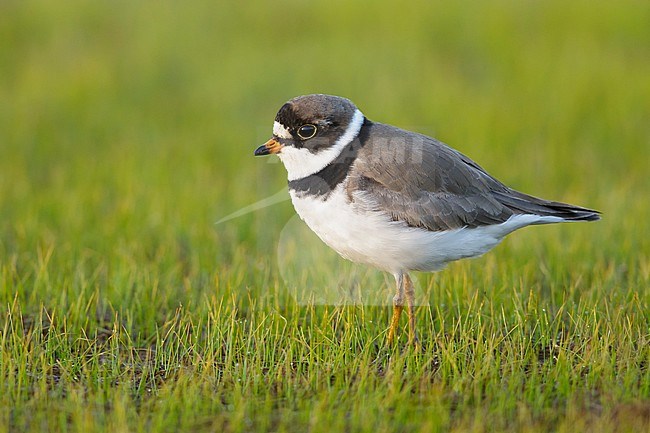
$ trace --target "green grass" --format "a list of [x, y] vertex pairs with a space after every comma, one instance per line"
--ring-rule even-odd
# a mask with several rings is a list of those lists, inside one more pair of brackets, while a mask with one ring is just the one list
[[[0, 6], [0, 431], [299, 431], [520, 432], [644, 431], [650, 422], [650, 77], [650, 4], [641, 1], [351, 2], [251, 2], [236, 6], [212, 2], [56, 2], [44, 1], [4, 1]], [[277, 256], [282, 230], [294, 213], [288, 201], [216, 226], [215, 221], [239, 208], [276, 193], [287, 184], [282, 166], [251, 157], [253, 149], [269, 137], [274, 112], [289, 98], [314, 91], [349, 96], [370, 118], [434, 135], [467, 154], [504, 182], [524, 192], [601, 209], [605, 218], [599, 223], [530, 228], [516, 233], [484, 258], [454, 264], [436, 275], [419, 275], [418, 323], [424, 350], [414, 353], [402, 338], [390, 349], [384, 344], [391, 308], [383, 306], [325, 306], [295, 302], [292, 292], [355, 271], [365, 292], [390, 300], [393, 282], [374, 271], [330, 261], [294, 269], [296, 278], [283, 279]], [[319, 251], [326, 251], [311, 238], [298, 240]]]

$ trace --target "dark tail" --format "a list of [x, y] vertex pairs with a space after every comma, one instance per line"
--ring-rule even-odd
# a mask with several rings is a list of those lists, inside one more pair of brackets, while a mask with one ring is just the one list
[[531, 214], [535, 215], [559, 217], [568, 222], [573, 221], [595, 221], [600, 220], [600, 212], [598, 211], [565, 203], [546, 200], [531, 196], [514, 190], [506, 192], [493, 192], [494, 196], [504, 205], [519, 214]]

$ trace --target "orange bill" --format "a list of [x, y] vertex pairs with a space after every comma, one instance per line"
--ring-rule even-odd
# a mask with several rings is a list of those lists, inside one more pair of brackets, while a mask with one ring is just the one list
[[273, 138], [266, 142], [266, 143], [259, 147], [254, 151], [254, 156], [259, 156], [273, 154], [279, 153], [282, 148], [284, 146]]

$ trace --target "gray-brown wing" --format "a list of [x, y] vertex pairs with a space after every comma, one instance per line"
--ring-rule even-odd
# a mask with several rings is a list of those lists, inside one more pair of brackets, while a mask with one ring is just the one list
[[405, 221], [408, 225], [436, 231], [464, 227], [474, 227], [504, 222], [514, 213], [492, 196], [491, 190], [507, 191], [506, 187], [491, 177], [475, 163], [456, 151], [439, 142], [428, 137], [380, 124], [373, 124], [368, 143], [360, 152], [351, 173], [348, 185], [349, 196], [353, 198], [352, 191], [361, 191], [353, 199], [364, 201], [363, 205], [387, 212], [393, 220]]
[[474, 227], [502, 223], [514, 214], [531, 214], [557, 216], [568, 219], [597, 219], [597, 213], [591, 210], [536, 198], [510, 189], [494, 178], [468, 157], [431, 138], [382, 124], [372, 124], [368, 142], [361, 150], [350, 174], [347, 193], [351, 199], [362, 202], [363, 206], [387, 212], [393, 220], [405, 222], [409, 225], [435, 231], [466, 227]]

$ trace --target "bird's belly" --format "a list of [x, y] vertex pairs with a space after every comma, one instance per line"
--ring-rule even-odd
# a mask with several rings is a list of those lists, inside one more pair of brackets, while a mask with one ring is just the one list
[[355, 262], [367, 264], [392, 273], [409, 270], [431, 271], [441, 269], [450, 261], [481, 255], [497, 245], [507, 232], [490, 227], [470, 229], [464, 228], [447, 231], [434, 232], [408, 226], [402, 222], [392, 221], [388, 215], [380, 212], [361, 209], [348, 201], [344, 192], [339, 189], [331, 193], [327, 200], [305, 196], [301, 197], [291, 192], [294, 207], [301, 218], [319, 238], [343, 257]]
[[388, 250], [395, 247], [391, 243], [395, 235], [390, 222], [373, 213], [367, 213], [359, 211], [343, 197], [343, 193], [334, 192], [325, 200], [307, 197], [296, 197], [292, 192], [292, 202], [299, 216], [322, 241], [346, 259], [359, 263], [367, 264], [388, 270], [387, 262], [390, 254]]

